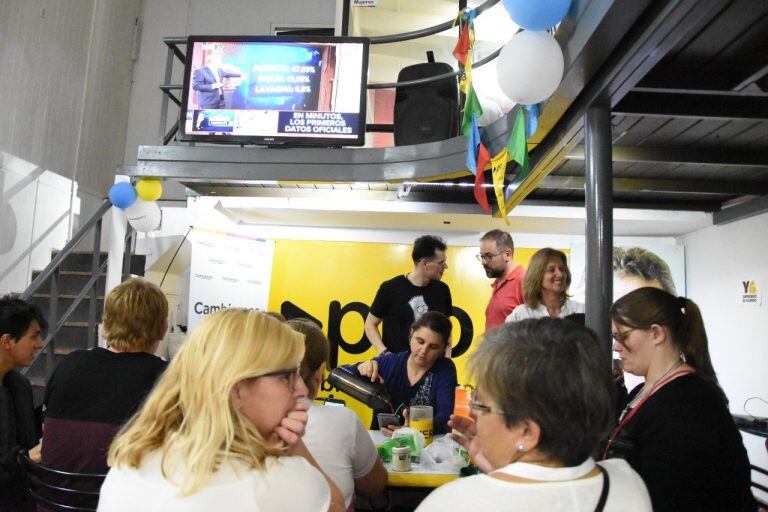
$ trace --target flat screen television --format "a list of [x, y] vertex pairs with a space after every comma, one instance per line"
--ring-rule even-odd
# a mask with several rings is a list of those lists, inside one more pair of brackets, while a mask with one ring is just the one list
[[366, 91], [369, 41], [365, 38], [309, 36], [190, 36], [188, 40], [179, 132], [181, 141], [192, 141], [269, 145], [351, 146], [364, 144], [366, 113]]

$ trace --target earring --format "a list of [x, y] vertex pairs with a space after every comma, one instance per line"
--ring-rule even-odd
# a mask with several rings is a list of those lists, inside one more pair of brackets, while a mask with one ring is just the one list
[[524, 452], [525, 450], [525, 448], [523, 444], [522, 443], [517, 446], [518, 453], [519, 452]]

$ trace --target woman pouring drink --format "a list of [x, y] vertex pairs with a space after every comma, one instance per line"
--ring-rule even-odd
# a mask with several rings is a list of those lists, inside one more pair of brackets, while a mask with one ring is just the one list
[[[433, 424], [434, 433], [441, 434], [449, 431], [447, 423], [454, 406], [454, 391], [457, 384], [457, 375], [454, 363], [444, 356], [451, 334], [452, 325], [449, 319], [441, 313], [428, 310], [411, 325], [410, 334], [409, 351], [392, 354], [385, 354], [364, 362], [346, 367], [347, 371], [381, 382], [393, 398], [393, 405], [396, 411], [406, 409], [411, 406], [422, 405], [434, 407]], [[387, 436], [391, 436], [397, 425], [381, 427], [381, 432]], [[385, 411], [375, 410], [371, 429], [378, 429], [377, 413]]]

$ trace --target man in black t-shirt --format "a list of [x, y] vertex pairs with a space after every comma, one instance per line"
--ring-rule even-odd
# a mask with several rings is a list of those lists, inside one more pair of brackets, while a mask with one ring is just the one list
[[[415, 269], [407, 274], [397, 276], [381, 284], [374, 299], [365, 322], [365, 332], [370, 342], [379, 354], [390, 352], [395, 353], [409, 350], [410, 325], [426, 311], [438, 311], [450, 317], [452, 313], [452, 301], [449, 287], [441, 281], [444, 272], [448, 267], [446, 261], [446, 245], [439, 236], [425, 235], [415, 239], [412, 254]], [[382, 335], [379, 333], [378, 326], [383, 321]]]

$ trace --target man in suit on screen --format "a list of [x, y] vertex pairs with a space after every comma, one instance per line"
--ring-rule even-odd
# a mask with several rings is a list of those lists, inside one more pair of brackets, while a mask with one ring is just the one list
[[225, 108], [225, 101], [223, 89], [223, 79], [233, 77], [241, 77], [241, 73], [237, 71], [233, 70], [231, 66], [224, 66], [222, 60], [222, 55], [216, 51], [208, 55], [206, 59], [206, 65], [195, 70], [192, 77], [192, 89], [199, 92], [199, 98], [200, 108], [205, 109], [220, 109]]

